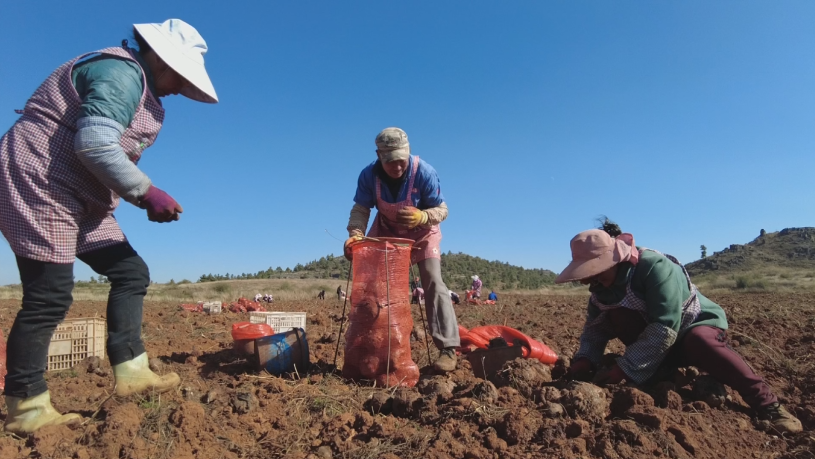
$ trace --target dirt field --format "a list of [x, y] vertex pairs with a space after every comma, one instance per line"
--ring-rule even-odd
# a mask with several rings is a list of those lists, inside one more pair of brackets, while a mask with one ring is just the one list
[[[335, 299], [275, 303], [274, 310], [307, 311], [312, 372], [283, 379], [258, 373], [231, 351], [230, 323], [248, 319], [246, 314], [203, 315], [179, 310], [177, 303], [147, 303], [143, 332], [150, 357], [161, 359], [163, 370], [179, 372], [183, 383], [177, 392], [142, 398], [108, 398], [114, 382], [107, 362], [97, 369], [81, 364], [71, 370], [47, 374], [55, 408], [80, 413], [88, 419], [81, 426], [44, 428], [29, 438], [0, 434], [0, 458], [25, 457], [60, 458], [358, 458], [686, 458], [815, 458], [815, 294], [750, 294], [712, 297], [726, 308], [731, 324], [731, 344], [766, 378], [790, 410], [801, 418], [806, 432], [784, 439], [763, 431], [739, 396], [728, 389], [726, 401], [719, 407], [708, 393], [695, 393], [685, 377], [645, 388], [615, 387], [600, 389], [588, 384], [570, 385], [558, 379], [563, 367], [515, 364], [508, 373], [510, 385], [496, 389], [473, 376], [468, 362], [462, 360], [457, 371], [447, 376], [424, 374], [416, 389], [387, 390], [349, 384], [330, 372], [341, 306]], [[507, 324], [543, 341], [567, 359], [575, 351], [585, 312], [585, 296], [502, 296], [499, 306], [458, 306], [460, 323], [469, 328], [479, 324]], [[68, 317], [104, 315], [104, 302], [77, 302]], [[3, 299], [0, 303], [0, 326], [7, 334], [20, 301]], [[428, 363], [423, 342], [413, 342], [413, 357], [421, 367]], [[608, 351], [621, 352], [623, 347], [614, 341]]]

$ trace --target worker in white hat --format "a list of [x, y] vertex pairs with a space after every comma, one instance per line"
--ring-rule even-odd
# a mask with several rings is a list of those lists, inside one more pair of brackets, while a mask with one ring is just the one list
[[160, 376], [150, 371], [141, 333], [143, 299], [150, 281], [146, 264], [129, 243], [112, 215], [121, 198], [145, 210], [150, 221], [163, 222], [178, 220], [183, 208], [168, 194], [157, 187], [136, 165], [144, 150], [153, 144], [161, 128], [165, 113], [158, 98], [180, 93], [196, 101], [215, 103], [219, 101], [203, 64], [208, 45], [192, 26], [176, 18], [160, 24], [134, 24], [135, 50], [126, 39], [122, 45], [84, 54], [58, 67], [29, 98], [18, 120], [0, 140], [0, 228], [16, 256], [23, 289], [23, 301], [8, 338], [5, 390], [7, 410], [5, 429], [18, 434], [27, 434], [47, 425], [64, 424], [80, 419], [78, 414], [61, 414], [52, 407], [44, 376], [50, 337], [72, 303], [73, 265], [76, 257], [110, 280], [111, 286], [106, 316], [108, 325], [107, 351], [115, 379], [115, 393], [122, 396], [148, 391], [161, 392], [174, 388], [181, 382], [175, 373]]
[[481, 290], [483, 285], [483, 281], [479, 277], [478, 275], [471, 276], [472, 282], [471, 290], [472, 294], [472, 298], [479, 299], [481, 295]]

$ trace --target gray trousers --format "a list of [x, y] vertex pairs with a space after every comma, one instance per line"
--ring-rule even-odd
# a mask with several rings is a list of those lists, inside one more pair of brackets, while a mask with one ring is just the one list
[[425, 306], [429, 331], [435, 345], [440, 349], [460, 346], [460, 339], [457, 320], [452, 304], [448, 289], [442, 280], [440, 259], [428, 258], [418, 263], [422, 287], [425, 292]]

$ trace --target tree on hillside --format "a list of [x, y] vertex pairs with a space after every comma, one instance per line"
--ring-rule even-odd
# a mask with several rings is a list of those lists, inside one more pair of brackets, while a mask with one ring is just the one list
[[[511, 265], [507, 262], [491, 261], [461, 253], [455, 254], [449, 252], [441, 256], [443, 277], [449, 288], [460, 290], [470, 288], [472, 274], [478, 274], [487, 288], [506, 289], [538, 289], [552, 284], [555, 277], [553, 272], [542, 269], [529, 269]], [[350, 263], [346, 258], [329, 255], [304, 264], [299, 263], [293, 268], [271, 268], [253, 273], [243, 273], [236, 276], [214, 274], [202, 275], [197, 282], [208, 282], [233, 279], [244, 280], [248, 279], [297, 278], [337, 279], [345, 277], [349, 271]]]
[[705, 245], [704, 244], [700, 246], [701, 252], [701, 258], [706, 258], [707, 254], [707, 249]]

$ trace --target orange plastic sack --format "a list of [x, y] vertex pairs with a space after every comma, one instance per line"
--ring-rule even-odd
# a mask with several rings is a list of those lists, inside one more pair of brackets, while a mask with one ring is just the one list
[[231, 333], [234, 340], [251, 340], [266, 336], [270, 336], [274, 334], [272, 327], [267, 324], [255, 324], [248, 322], [239, 322], [233, 324]]
[[476, 327], [468, 331], [465, 327], [459, 326], [459, 331], [461, 339], [461, 346], [466, 347], [473, 346], [484, 349], [488, 347], [490, 340], [499, 337], [503, 338], [510, 346], [518, 339], [521, 343], [523, 357], [536, 359], [545, 364], [554, 365], [558, 358], [555, 352], [547, 346], [517, 330], [509, 327], [497, 325], [484, 326]]
[[349, 327], [346, 334], [345, 356], [342, 372], [344, 377], [356, 380], [375, 380], [378, 387], [388, 387], [399, 385], [411, 387], [418, 382], [419, 370], [411, 355], [410, 336], [413, 326], [410, 304], [409, 274], [412, 240], [393, 238], [377, 238], [380, 242], [368, 240], [354, 244], [351, 248], [353, 255], [353, 284], [350, 297], [352, 301], [349, 317]]

